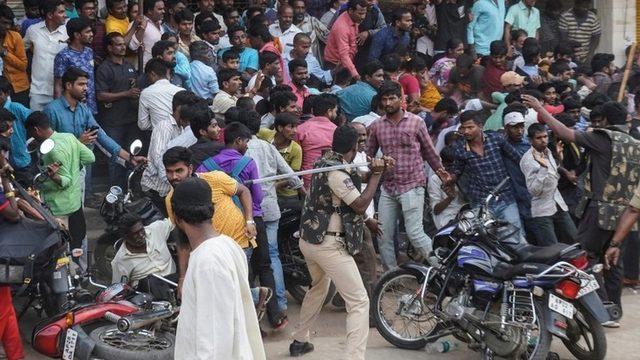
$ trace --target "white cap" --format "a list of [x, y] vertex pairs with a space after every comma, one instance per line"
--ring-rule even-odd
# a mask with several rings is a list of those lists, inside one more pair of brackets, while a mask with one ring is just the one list
[[463, 113], [467, 111], [479, 111], [483, 109], [482, 105], [480, 100], [476, 98], [477, 99], [471, 99], [467, 101], [463, 110], [462, 111]]
[[505, 126], [510, 125], [514, 125], [522, 123], [525, 123], [525, 120], [523, 114], [519, 112], [515, 111], [504, 115], [504, 124]]

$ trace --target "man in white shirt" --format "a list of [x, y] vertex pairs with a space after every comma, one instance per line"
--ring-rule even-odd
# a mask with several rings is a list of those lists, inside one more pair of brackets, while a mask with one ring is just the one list
[[169, 83], [167, 79], [169, 70], [165, 62], [159, 59], [151, 59], [145, 67], [145, 73], [147, 77], [153, 84], [141, 92], [140, 99], [138, 125], [141, 130], [152, 130], [148, 153], [149, 163], [142, 176], [141, 184], [144, 191], [148, 191], [151, 198], [155, 205], [166, 215], [163, 198], [169, 192], [170, 186], [165, 176], [161, 158], [169, 141], [180, 135], [183, 129], [173, 116], [175, 108], [173, 104], [174, 95], [185, 90]]
[[293, 48], [294, 36], [302, 31], [297, 26], [293, 25], [293, 9], [290, 5], [284, 4], [278, 8], [278, 21], [269, 26], [269, 31], [274, 37], [278, 37], [281, 45], [283, 54], [288, 54]]
[[525, 178], [527, 188], [531, 196], [531, 210], [532, 220], [537, 246], [553, 245], [559, 241], [566, 243], [574, 243], [577, 232], [576, 228], [568, 212], [568, 208], [557, 187], [559, 176], [556, 163], [552, 154], [548, 147], [548, 135], [544, 124], [534, 123], [528, 128], [528, 136], [532, 147], [521, 157], [520, 166]]
[[165, 277], [176, 273], [176, 266], [167, 247], [167, 240], [174, 226], [169, 219], [156, 221], [145, 227], [139, 215], [132, 213], [127, 213], [121, 217], [118, 225], [123, 241], [120, 247], [111, 263], [112, 269], [112, 283], [119, 283], [124, 275], [128, 278], [127, 282], [135, 286], [142, 282], [148, 282], [147, 277], [153, 274]]
[[[139, 24], [129, 44], [129, 48], [136, 52], [141, 45], [144, 49], [143, 60], [145, 65], [152, 57], [152, 53], [151, 51], [155, 43], [161, 40], [162, 35], [164, 32], [162, 25], [162, 21], [164, 17], [165, 7], [163, 0], [144, 0], [144, 13], [143, 22]], [[130, 27], [137, 23], [132, 21]], [[153, 6], [148, 6], [149, 4], [153, 4]]]
[[29, 27], [24, 38], [25, 49], [32, 54], [32, 64], [30, 94], [30, 107], [32, 111], [40, 111], [46, 105], [53, 100], [54, 90], [54, 60], [57, 53], [67, 46], [68, 36], [65, 25], [67, 18], [65, 12], [65, 6], [62, 1], [54, 0], [46, 0], [41, 5], [41, 9], [45, 15], [44, 21], [35, 24]]
[[204, 180], [197, 178], [188, 178], [175, 187], [171, 202], [176, 226], [186, 234], [191, 251], [188, 268], [184, 279], [182, 291], [180, 317], [176, 333], [175, 356], [180, 359], [196, 359], [219, 360], [235, 359], [258, 360], [266, 359], [257, 318], [248, 281], [248, 267], [246, 257], [239, 245], [227, 236], [219, 234], [213, 227], [211, 221], [214, 210], [211, 200], [211, 188]]
[[293, 41], [293, 49], [287, 53], [283, 53], [283, 59], [285, 63], [284, 69], [285, 73], [285, 79], [290, 79], [290, 75], [288, 69], [288, 63], [294, 59], [301, 59], [307, 62], [309, 75], [313, 75], [319, 80], [328, 85], [332, 84], [333, 78], [330, 70], [323, 70], [319, 61], [310, 51], [312, 44], [310, 36], [302, 32], [295, 35]]
[[[453, 183], [443, 187], [442, 182], [436, 173], [432, 173], [428, 179], [428, 189], [429, 203], [431, 207], [434, 224], [438, 230], [454, 219], [464, 204], [460, 191], [457, 185]], [[450, 146], [445, 148], [439, 153], [445, 168], [454, 161], [452, 148]]]

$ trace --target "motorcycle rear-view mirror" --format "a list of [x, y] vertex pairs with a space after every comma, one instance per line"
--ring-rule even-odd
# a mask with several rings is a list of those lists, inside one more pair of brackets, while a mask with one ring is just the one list
[[55, 146], [55, 145], [54, 141], [50, 139], [45, 139], [41, 144], [39, 148], [40, 153], [43, 155], [44, 155], [52, 151]]
[[141, 140], [139, 139], [137, 139], [133, 141], [130, 146], [129, 149], [130, 154], [134, 156], [138, 155], [142, 149], [143, 145]]

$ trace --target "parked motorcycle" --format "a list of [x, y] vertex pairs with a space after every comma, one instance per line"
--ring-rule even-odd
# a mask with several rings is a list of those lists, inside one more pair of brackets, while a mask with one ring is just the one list
[[[70, 236], [67, 230], [62, 228], [54, 217], [35, 193], [30, 193], [12, 178], [11, 183], [12, 189], [17, 195], [18, 204], [24, 204], [21, 208], [28, 210], [22, 220], [17, 224], [2, 223], [0, 231], [0, 252], [2, 256], [0, 260], [0, 283], [16, 285], [14, 297], [26, 299], [18, 312], [19, 318], [31, 307], [35, 308], [41, 317], [43, 311], [48, 317], [57, 314], [87, 300], [87, 293], [79, 287], [77, 279], [74, 277], [70, 259]], [[51, 140], [45, 140], [39, 147], [41, 153], [45, 154], [52, 150], [56, 144]]]
[[[32, 343], [35, 350], [44, 355], [55, 358], [86, 360], [96, 358], [107, 360], [143, 360], [147, 359], [160, 360], [174, 358], [175, 330], [179, 308], [176, 304], [174, 294], [169, 301], [154, 301], [151, 295], [137, 291], [126, 284], [126, 280], [107, 287], [96, 282], [89, 271], [86, 277], [90, 284], [101, 289], [91, 302], [73, 307], [67, 311], [43, 321], [34, 328], [32, 335]], [[175, 287], [178, 285], [159, 276], [155, 276]]]
[[[505, 179], [488, 197], [481, 208], [473, 210], [463, 209], [457, 220], [441, 229], [434, 238], [435, 252], [439, 261], [435, 267], [411, 262], [384, 274], [374, 292], [372, 301], [376, 326], [385, 339], [400, 348], [417, 349], [443, 336], [451, 335], [468, 344], [470, 348], [481, 352], [485, 358], [545, 359], [548, 353], [552, 334], [560, 338], [570, 351], [579, 359], [603, 359], [606, 353], [606, 341], [601, 323], [609, 319], [607, 312], [595, 291], [598, 286], [593, 276], [585, 272], [588, 263], [585, 253], [576, 246], [560, 244], [547, 247], [523, 246], [512, 240], [517, 236], [517, 229], [509, 224], [495, 219], [488, 209], [490, 204], [509, 179]], [[590, 271], [599, 271], [597, 266]]]
[[[105, 231], [98, 239], [96, 243], [95, 254], [95, 262], [97, 270], [97, 274], [100, 278], [111, 280], [112, 276], [111, 262], [118, 251], [120, 235], [118, 231], [118, 220], [123, 214], [131, 212], [139, 214], [145, 226], [163, 218], [162, 214], [153, 204], [149, 198], [145, 197], [140, 185], [140, 180], [146, 167], [142, 164], [135, 167], [129, 175], [127, 181], [127, 190], [125, 194], [119, 186], [112, 186], [104, 198], [99, 210], [101, 216], [107, 225]], [[142, 148], [142, 142], [139, 140], [134, 140], [130, 146], [130, 153], [134, 156], [138, 154]]]

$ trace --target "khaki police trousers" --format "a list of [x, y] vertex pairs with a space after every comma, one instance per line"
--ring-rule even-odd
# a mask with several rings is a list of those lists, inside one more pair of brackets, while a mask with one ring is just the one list
[[335, 285], [337, 290], [345, 300], [347, 314], [346, 325], [346, 350], [343, 359], [354, 360], [364, 360], [369, 328], [369, 300], [361, 277], [353, 257], [347, 252], [345, 247], [336, 237], [326, 235], [322, 244], [311, 244], [301, 239], [298, 244], [304, 256], [312, 279], [312, 287], [307, 293], [303, 301], [300, 312], [300, 320], [293, 335], [294, 339], [301, 342], [309, 341], [311, 328], [315, 322], [322, 308], [331, 280]]

